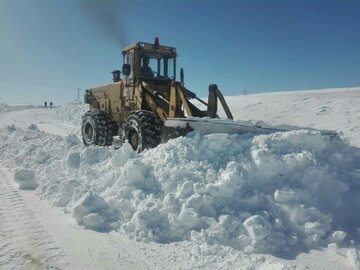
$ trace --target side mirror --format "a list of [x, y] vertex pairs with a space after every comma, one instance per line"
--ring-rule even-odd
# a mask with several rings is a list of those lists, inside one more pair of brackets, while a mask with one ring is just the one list
[[131, 67], [129, 64], [123, 64], [122, 71], [123, 75], [128, 76], [130, 75]]
[[180, 68], [180, 81], [181, 85], [185, 86], [184, 85], [184, 69], [182, 68]]

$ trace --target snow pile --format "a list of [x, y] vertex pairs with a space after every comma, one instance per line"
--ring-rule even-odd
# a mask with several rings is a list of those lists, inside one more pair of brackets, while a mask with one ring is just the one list
[[55, 118], [63, 122], [68, 123], [74, 126], [80, 127], [81, 125], [81, 117], [84, 111], [86, 111], [88, 105], [83, 103], [73, 102], [74, 103], [69, 103], [56, 109], [56, 113]]
[[[189, 241], [198, 245], [226, 246], [249, 252], [274, 252], [323, 246], [330, 244], [345, 245], [351, 240], [356, 240], [356, 230], [360, 223], [359, 217], [351, 210], [360, 203], [358, 175], [351, 172], [360, 162], [359, 151], [338, 138], [323, 136], [318, 131], [300, 130], [262, 135], [233, 135], [221, 134], [203, 135], [193, 132], [186, 137], [178, 138], [140, 154], [135, 153], [127, 143], [119, 149], [92, 147], [85, 148], [75, 136], [60, 137], [44, 133], [33, 127], [23, 130], [13, 126], [0, 130], [1, 161], [9, 166], [27, 170], [26, 176], [35, 175], [39, 186], [37, 191], [55, 205], [63, 207], [72, 214], [81, 226], [100, 231], [119, 230], [140, 240], [162, 242]], [[356, 259], [351, 252], [350, 257]]]

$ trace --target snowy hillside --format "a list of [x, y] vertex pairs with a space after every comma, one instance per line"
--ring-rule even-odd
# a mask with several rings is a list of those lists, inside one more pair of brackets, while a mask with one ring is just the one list
[[307, 91], [278, 92], [254, 95], [231, 97], [227, 97], [227, 101], [234, 114], [235, 119], [250, 120], [261, 120], [273, 125], [285, 124], [306, 127], [310, 127], [322, 129], [329, 129], [343, 132], [346, 138], [351, 140], [352, 145], [360, 146], [360, 123], [360, 88], [343, 88], [341, 89], [330, 89]]
[[9, 105], [5, 103], [0, 103], [0, 112], [4, 112], [15, 111], [19, 110], [35, 108], [39, 108], [41, 106], [37, 106], [29, 104], [13, 104]]
[[[262, 135], [215, 134], [207, 135], [192, 133], [138, 154], [127, 143], [117, 150], [111, 147], [83, 147], [79, 136], [81, 114], [86, 108], [80, 104], [71, 104], [55, 109], [32, 108], [17, 110], [0, 110], [0, 172], [0, 199], [4, 202], [0, 206], [0, 269], [35, 269], [53, 267], [64, 269], [258, 269], [262, 270], [309, 269], [360, 269], [359, 243], [360, 239], [360, 217], [354, 207], [360, 203], [360, 141], [358, 136], [360, 124], [360, 88], [276, 93], [230, 97], [226, 99], [236, 119], [243, 120], [264, 121], [273, 125], [281, 124], [335, 130], [340, 133], [339, 137], [324, 136], [319, 131], [299, 130]], [[18, 222], [29, 223], [14, 207], [21, 204], [42, 226], [43, 241], [53, 243], [46, 249], [41, 249], [30, 239], [37, 233], [28, 226], [20, 226]], [[15, 195], [19, 199], [15, 206], [12, 200]], [[16, 226], [21, 233], [15, 233], [11, 226]], [[57, 250], [54, 255], [47, 250]], [[56, 209], [47, 208], [48, 203]], [[19, 245], [15, 240], [28, 245]], [[61, 208], [66, 214], [58, 213]]]

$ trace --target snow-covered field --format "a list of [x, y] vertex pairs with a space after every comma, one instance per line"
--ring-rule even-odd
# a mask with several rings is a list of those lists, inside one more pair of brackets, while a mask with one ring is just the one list
[[335, 130], [341, 135], [335, 138], [324, 136], [318, 131], [298, 130], [263, 135], [211, 134], [192, 133], [138, 154], [127, 143], [117, 150], [110, 147], [84, 147], [79, 137], [81, 114], [86, 108], [78, 103], [52, 109], [36, 108], [0, 109], [0, 269], [44, 269], [52, 267], [63, 269], [248, 269], [271, 270], [300, 269], [360, 269], [359, 243], [360, 237], [360, 218], [357, 208], [360, 204], [360, 88], [273, 93], [231, 97], [227, 101], [236, 119], [262, 121], [274, 125], [288, 125]]

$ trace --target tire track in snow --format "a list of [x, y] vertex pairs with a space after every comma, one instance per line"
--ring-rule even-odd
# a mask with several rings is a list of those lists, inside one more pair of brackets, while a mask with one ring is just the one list
[[67, 267], [66, 257], [60, 247], [53, 241], [45, 228], [35, 216], [25, 202], [18, 190], [11, 185], [10, 181], [6, 176], [0, 166], [0, 269], [62, 269]]

